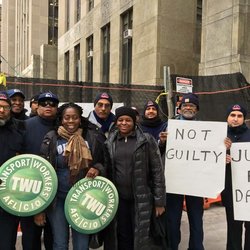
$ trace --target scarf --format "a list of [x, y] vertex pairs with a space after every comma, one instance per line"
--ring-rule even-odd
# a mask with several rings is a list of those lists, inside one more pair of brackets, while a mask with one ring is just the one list
[[142, 116], [142, 120], [141, 124], [142, 126], [151, 127], [156, 127], [160, 125], [162, 123], [164, 123], [162, 121], [158, 116], [152, 119], [149, 119], [144, 116]]
[[65, 148], [64, 155], [67, 161], [70, 171], [70, 175], [72, 176], [76, 176], [79, 172], [81, 169], [85, 169], [88, 168], [89, 164], [92, 160], [92, 158], [91, 153], [86, 144], [82, 136], [82, 129], [79, 128], [76, 132], [72, 133], [70, 133], [62, 126], [61, 125], [58, 129], [58, 135], [67, 140], [68, 142]]

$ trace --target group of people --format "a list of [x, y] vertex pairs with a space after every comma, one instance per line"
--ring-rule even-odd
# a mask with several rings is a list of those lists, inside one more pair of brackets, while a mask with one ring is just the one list
[[[190, 227], [189, 250], [204, 250], [203, 239], [203, 197], [166, 193], [164, 170], [164, 156], [167, 138], [167, 122], [161, 120], [159, 107], [157, 103], [151, 100], [146, 101], [142, 115], [134, 108], [123, 106], [118, 108], [112, 113], [113, 100], [110, 94], [105, 92], [97, 95], [94, 101], [94, 108], [87, 117], [82, 117], [83, 109], [78, 105], [71, 102], [59, 106], [59, 98], [51, 92], [39, 93], [30, 99], [31, 114], [28, 118], [24, 105], [25, 96], [21, 90], [13, 89], [0, 93], [0, 167], [5, 161], [18, 154], [27, 153], [39, 155], [48, 160], [55, 169], [58, 179], [58, 187], [56, 197], [46, 210], [34, 216], [22, 217], [15, 216], [0, 208], [0, 234], [5, 239], [0, 241], [0, 250], [11, 250], [15, 249], [17, 227], [21, 224], [23, 250], [34, 250], [41, 249], [41, 233], [44, 232], [44, 243], [46, 249], [68, 249], [70, 229], [72, 233], [73, 250], [84, 250], [89, 249], [90, 235], [80, 233], [69, 226], [64, 213], [64, 205], [67, 194], [72, 186], [83, 177], [94, 178], [99, 175], [106, 177], [112, 181], [116, 187], [119, 195], [119, 206], [115, 217], [111, 224], [103, 230], [104, 250], [111, 250], [168, 249], [177, 250], [181, 239], [180, 231], [183, 202], [185, 198]], [[250, 249], [250, 239], [249, 222], [235, 221], [233, 214], [233, 206], [230, 156], [226, 168], [226, 178], [225, 189], [222, 194], [223, 203], [226, 207], [227, 225], [227, 250], [242, 250], [242, 228], [245, 224], [245, 246], [243, 250]], [[250, 132], [245, 123], [247, 111], [239, 103], [229, 107], [227, 111], [228, 137], [225, 144], [230, 155], [230, 146], [232, 142], [250, 142]], [[196, 120], [199, 109], [199, 101], [197, 95], [189, 93], [184, 95], [180, 103], [178, 119], [187, 121]], [[155, 240], [152, 231], [152, 217], [163, 219], [165, 230], [162, 241]]]

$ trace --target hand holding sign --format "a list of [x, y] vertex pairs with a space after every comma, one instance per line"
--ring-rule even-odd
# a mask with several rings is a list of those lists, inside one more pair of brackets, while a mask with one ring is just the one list
[[224, 142], [227, 131], [227, 124], [223, 122], [207, 122], [195, 121], [169, 120], [168, 127], [168, 136], [166, 152], [165, 170], [166, 184], [167, 192], [171, 193], [192, 195], [202, 197], [216, 198], [223, 189], [224, 187], [225, 164], [226, 156], [226, 148]]

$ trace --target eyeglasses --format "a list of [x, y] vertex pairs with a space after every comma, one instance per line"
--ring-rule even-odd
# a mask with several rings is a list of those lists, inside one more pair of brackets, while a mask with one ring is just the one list
[[9, 106], [0, 106], [0, 109], [4, 109], [2, 110], [7, 111], [11, 110], [11, 107]]
[[230, 117], [234, 118], [238, 117], [236, 118], [242, 118], [243, 116], [243, 114], [230, 114]]
[[112, 106], [108, 103], [104, 103], [98, 102], [96, 105], [100, 108], [104, 107], [106, 109], [111, 107]]
[[44, 102], [39, 102], [39, 105], [43, 107], [45, 107], [49, 105], [51, 107], [57, 107], [58, 105], [58, 104], [52, 101], [42, 101]]

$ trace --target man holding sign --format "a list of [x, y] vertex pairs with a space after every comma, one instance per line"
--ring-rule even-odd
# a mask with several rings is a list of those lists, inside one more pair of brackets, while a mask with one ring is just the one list
[[[180, 229], [184, 198], [185, 197], [186, 206], [188, 215], [190, 232], [189, 245], [188, 250], [204, 250], [203, 241], [203, 197], [216, 198], [219, 193], [224, 189], [224, 179], [226, 148], [223, 141], [226, 137], [226, 123], [216, 122], [208, 122], [196, 121], [196, 117], [199, 110], [199, 103], [198, 96], [189, 92], [183, 96], [180, 106], [180, 115], [177, 120], [169, 120], [167, 146], [165, 157], [165, 169], [167, 200], [166, 204], [167, 218], [167, 225], [170, 236], [170, 241], [171, 249], [177, 250], [181, 239]], [[160, 140], [164, 138], [162, 134]]]
[[[235, 188], [232, 185], [232, 178], [237, 179], [236, 177], [241, 175], [242, 169], [246, 171], [244, 174], [249, 172], [245, 167], [249, 164], [247, 158], [244, 163], [243, 154], [240, 158], [240, 154], [236, 155], [237, 152], [242, 152], [245, 146], [242, 142], [250, 142], [250, 131], [246, 125], [245, 120], [247, 113], [245, 108], [238, 104], [234, 104], [229, 107], [227, 111], [228, 137], [232, 140], [233, 144], [231, 149], [232, 163], [232, 169], [231, 167], [231, 163], [228, 163], [226, 167], [226, 173], [225, 188], [222, 194], [222, 201], [226, 211], [227, 225], [227, 250], [235, 250], [242, 249], [242, 237], [243, 223], [245, 227], [245, 241], [244, 248], [245, 250], [250, 249], [250, 221], [243, 221], [244, 214], [241, 210], [241, 218], [237, 218], [237, 214], [234, 212], [236, 208], [237, 204], [234, 205], [233, 198], [233, 191], [236, 192]], [[241, 178], [240, 176], [238, 183], [239, 187], [239, 183], [244, 185], [246, 177]], [[245, 192], [242, 200], [246, 201], [245, 206], [247, 206], [247, 200]], [[244, 153], [244, 158], [246, 158], [246, 153]], [[239, 189], [238, 188], [239, 193], [243, 194]], [[240, 200], [238, 196], [235, 200]], [[238, 151], [235, 149], [239, 148]], [[247, 210], [247, 215], [249, 212]]]

